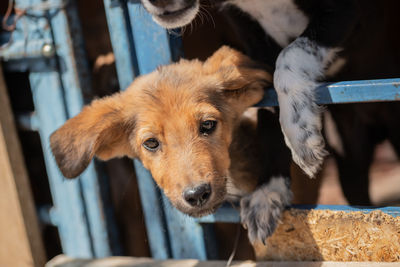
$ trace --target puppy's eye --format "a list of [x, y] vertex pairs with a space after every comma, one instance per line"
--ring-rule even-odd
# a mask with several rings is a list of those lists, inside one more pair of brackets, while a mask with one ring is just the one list
[[146, 140], [143, 144], [144, 147], [148, 150], [153, 152], [157, 150], [159, 147], [159, 141], [157, 139], [153, 138], [150, 138]]
[[201, 122], [199, 132], [204, 135], [208, 135], [212, 133], [215, 129], [217, 124], [217, 121], [213, 120], [206, 120], [208, 121]]

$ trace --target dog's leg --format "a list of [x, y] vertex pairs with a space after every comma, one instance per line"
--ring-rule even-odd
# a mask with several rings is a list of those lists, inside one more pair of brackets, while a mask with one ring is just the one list
[[245, 228], [247, 228], [249, 240], [253, 243], [256, 241], [262, 241], [265, 245], [265, 239], [271, 235], [277, 226], [282, 212], [286, 206], [290, 205], [292, 197], [292, 194], [289, 185], [289, 178], [279, 177], [274, 177], [268, 183], [261, 186], [250, 194], [242, 198], [240, 203], [241, 209], [240, 211], [241, 221]]
[[335, 55], [334, 49], [328, 49], [319, 46], [305, 37], [301, 37], [295, 41], [282, 51], [278, 58], [274, 78], [274, 84], [277, 91], [280, 108], [280, 120], [286, 143], [291, 150], [293, 159], [310, 177], [314, 176], [322, 163], [324, 157], [327, 153], [324, 149], [324, 140], [321, 134], [322, 123], [321, 125], [320, 107], [316, 104], [315, 95], [315, 89], [318, 85], [317, 80], [322, 77], [324, 68]]
[[340, 48], [353, 30], [357, 22], [358, 7], [355, 0], [339, 0], [333, 1], [319, 0], [317, 10], [312, 14], [310, 22], [303, 34], [281, 51], [278, 57], [274, 77], [274, 85], [277, 91], [280, 110], [280, 120], [286, 143], [291, 150], [293, 159], [310, 177], [314, 176], [320, 167], [327, 152], [324, 148], [324, 141], [321, 134], [321, 122], [320, 109], [316, 103], [315, 90], [320, 80], [324, 77], [324, 71], [335, 58]]

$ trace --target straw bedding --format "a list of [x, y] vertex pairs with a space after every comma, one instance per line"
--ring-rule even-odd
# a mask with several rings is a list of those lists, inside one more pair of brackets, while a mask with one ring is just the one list
[[304, 210], [290, 209], [284, 213], [281, 223], [274, 234], [268, 239], [266, 247], [260, 243], [254, 246], [258, 260], [313, 261], [400, 261], [400, 217], [393, 217], [380, 211], [376, 211], [366, 214], [359, 212], [350, 212], [323, 210]]

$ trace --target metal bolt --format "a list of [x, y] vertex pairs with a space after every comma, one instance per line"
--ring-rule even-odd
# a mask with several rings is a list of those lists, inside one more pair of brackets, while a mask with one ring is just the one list
[[54, 56], [56, 51], [55, 52], [55, 47], [51, 44], [44, 44], [42, 47], [42, 55], [46, 57], [50, 57]]

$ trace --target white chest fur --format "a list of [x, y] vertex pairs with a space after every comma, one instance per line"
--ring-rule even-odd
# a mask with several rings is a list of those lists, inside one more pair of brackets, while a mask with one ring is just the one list
[[292, 0], [231, 0], [227, 2], [236, 6], [248, 14], [254, 19], [258, 21], [263, 28], [280, 46], [284, 47], [288, 45], [291, 40], [296, 38], [304, 31], [308, 24], [308, 19], [304, 13], [296, 7]]

